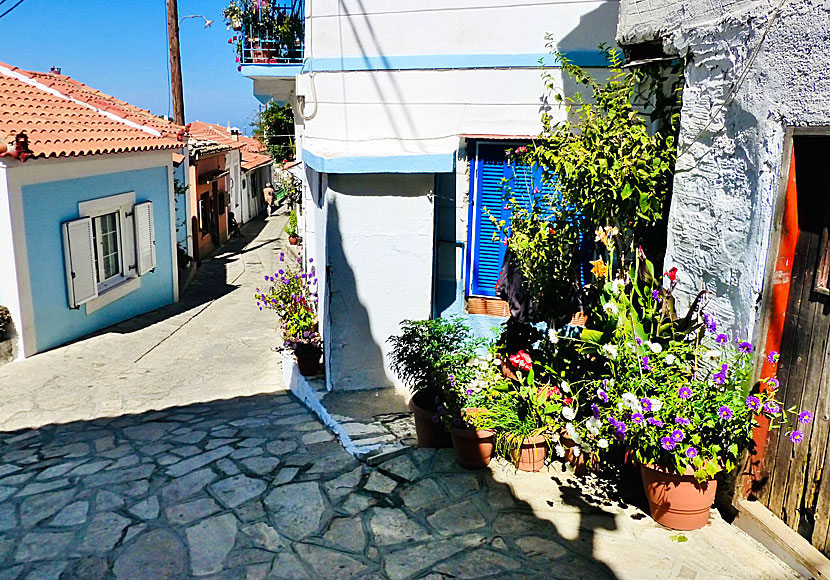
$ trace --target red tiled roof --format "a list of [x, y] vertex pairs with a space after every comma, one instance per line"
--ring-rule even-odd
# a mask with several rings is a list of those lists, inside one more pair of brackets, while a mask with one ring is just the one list
[[271, 157], [265, 153], [265, 147], [258, 139], [241, 135], [235, 140], [228, 129], [219, 125], [198, 121], [190, 124], [190, 134], [197, 138], [213, 140], [224, 145], [241, 149], [242, 165], [243, 170], [249, 170], [272, 161]]
[[[20, 155], [19, 159], [61, 157], [139, 151], [162, 150], [183, 147], [178, 135], [181, 128], [138, 108], [102, 93], [60, 74], [29, 72], [0, 62], [0, 143], [13, 144], [15, 136], [24, 131], [28, 137], [29, 155]], [[0, 155], [13, 156], [9, 151]]]

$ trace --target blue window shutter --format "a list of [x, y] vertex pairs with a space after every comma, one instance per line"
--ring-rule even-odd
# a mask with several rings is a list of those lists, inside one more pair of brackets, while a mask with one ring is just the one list
[[497, 231], [490, 219], [490, 215], [502, 220], [507, 213], [503, 196], [503, 180], [505, 173], [505, 158], [503, 146], [491, 146], [479, 145], [476, 163], [476, 174], [474, 204], [475, 236], [473, 243], [472, 273], [470, 283], [470, 291], [472, 295], [495, 297], [495, 286], [498, 280], [505, 251], [505, 245], [492, 238]]

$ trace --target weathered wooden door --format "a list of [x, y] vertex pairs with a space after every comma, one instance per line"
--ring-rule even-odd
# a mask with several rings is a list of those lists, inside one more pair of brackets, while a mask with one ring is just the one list
[[812, 411], [816, 417], [811, 424], [797, 426], [804, 432], [804, 441], [794, 445], [786, 435], [787, 430], [771, 430], [766, 443], [761, 487], [757, 496], [773, 513], [826, 554], [830, 554], [830, 472], [830, 448], [828, 444], [830, 408], [830, 271], [830, 178], [826, 168], [830, 142], [829, 137], [795, 137], [794, 142], [794, 161], [787, 193], [789, 208], [797, 207], [797, 239], [789, 275], [778, 266], [772, 283], [790, 285], [780, 344], [780, 358], [777, 371], [780, 382], [779, 396], [787, 407]]

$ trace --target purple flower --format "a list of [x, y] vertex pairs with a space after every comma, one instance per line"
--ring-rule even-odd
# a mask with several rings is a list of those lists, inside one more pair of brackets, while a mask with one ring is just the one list
[[718, 385], [722, 385], [726, 382], [726, 378], [723, 374], [719, 373], [713, 376], [713, 383]]
[[659, 419], [655, 418], [651, 417], [653, 418], [648, 418], [647, 421], [648, 423], [657, 427], [662, 427], [663, 425], [663, 421]]
[[455, 379], [454, 374], [449, 374], [449, 379], [450, 383], [453, 388], [455, 387]]
[[750, 353], [753, 351], [753, 347], [749, 342], [743, 341], [745, 342], [741, 342], [738, 346], [738, 350], [739, 350], [744, 353]]
[[621, 422], [616, 425], [615, 434], [615, 435], [621, 442], [624, 438], [626, 433], [627, 427], [624, 423]]
[[777, 378], [773, 377], [769, 377], [766, 382], [772, 390], [776, 390], [780, 387], [780, 383]]
[[643, 356], [641, 360], [641, 365], [643, 370], [649, 372], [647, 371], [651, 371], [651, 369], [649, 366], [649, 357], [647, 356]]
[[313, 261], [313, 258], [309, 258], [309, 263], [313, 263], [314, 259]]
[[646, 398], [640, 398], [640, 403], [642, 407], [645, 412], [651, 412], [652, 408], [652, 404], [650, 399]]
[[279, 269], [278, 273], [279, 275], [283, 275], [284, 274], [284, 270], [283, 269]]
[[780, 406], [772, 401], [767, 401], [764, 405], [764, 411], [770, 414], [778, 414], [780, 411]]
[[719, 417], [724, 420], [731, 420], [733, 416], [733, 412], [729, 406], [724, 405], [719, 408], [717, 412]]
[[761, 403], [759, 398], [751, 395], [746, 398], [746, 405], [756, 411], [759, 411], [761, 408]]
[[467, 396], [472, 395], [473, 391], [473, 390], [468, 388], [465, 393], [466, 393]]
[[668, 437], [662, 437], [660, 440], [661, 445], [664, 449], [668, 450], [672, 450], [676, 447], [676, 443], [672, 438]]
[[685, 436], [682, 430], [673, 430], [670, 436], [673, 441], [677, 443], [682, 442]]
[[720, 333], [722, 334], [718, 334], [715, 340], [718, 344], [723, 344], [727, 342], [728, 342], [728, 337], [726, 334]]
[[607, 403], [609, 399], [608, 394], [604, 390], [600, 390], [599, 392], [598, 390], [598, 395], [603, 402]]
[[677, 416], [675, 419], [675, 423], [681, 425], [687, 426], [690, 424], [690, 420], [686, 418]]
[[438, 413], [442, 415], [446, 412], [446, 407], [442, 405], [439, 405], [437, 408]]
[[642, 340], [638, 337], [636, 337], [635, 340], [637, 345], [641, 345], [642, 344]]
[[284, 252], [280, 252], [280, 261], [284, 261]]
[[678, 389], [678, 396], [682, 399], [689, 399], [692, 395], [692, 390], [687, 386], [683, 386]]
[[802, 424], [808, 424], [813, 419], [813, 414], [809, 410], [805, 410], [798, 414], [798, 422]]
[[656, 289], [652, 291], [652, 297], [655, 302], [660, 303], [661, 301], [660, 295], [659, 294], [659, 290]]
[[714, 316], [708, 313], [704, 313], [703, 316], [705, 325], [708, 331], [713, 333], [716, 332], [717, 328], [716, 322]]
[[789, 434], [789, 438], [792, 443], [798, 443], [802, 441], [804, 437], [802, 431], [798, 430], [794, 430]]
[[771, 351], [768, 355], [767, 359], [769, 363], [773, 364], [777, 363], [779, 359], [779, 355], [778, 351]]
[[437, 423], [436, 424], [440, 423], [440, 417], [437, 415], [433, 415], [432, 419], [433, 423]]
[[592, 413], [595, 419], [599, 419], [599, 410], [598, 406], [594, 403], [592, 403], [591, 406]]
[[640, 413], [635, 413], [631, 415], [631, 420], [638, 425], [643, 423], [644, 419], [644, 416]]
[[265, 275], [264, 278], [265, 281], [269, 281], [269, 276], [267, 275]]
[[687, 448], [686, 452], [686, 456], [691, 459], [698, 456], [698, 452], [696, 448], [692, 446], [691, 446]]

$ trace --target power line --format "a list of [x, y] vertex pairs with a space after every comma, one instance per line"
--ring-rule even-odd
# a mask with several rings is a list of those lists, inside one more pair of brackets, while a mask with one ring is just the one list
[[[17, 3], [0, 15], [0, 19], [1, 19], [8, 14], [23, 2], [25, 0], [19, 0]], [[0, 2], [1, 5], [6, 0], [2, 0]]]

